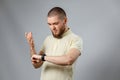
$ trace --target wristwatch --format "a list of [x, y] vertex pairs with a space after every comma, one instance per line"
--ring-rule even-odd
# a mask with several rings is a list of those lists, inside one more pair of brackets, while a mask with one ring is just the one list
[[46, 54], [42, 54], [41, 59], [43, 61], [45, 61], [45, 58]]

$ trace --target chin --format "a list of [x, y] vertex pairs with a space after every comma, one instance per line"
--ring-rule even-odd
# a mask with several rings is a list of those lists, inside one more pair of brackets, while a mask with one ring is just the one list
[[59, 39], [62, 38], [61, 35], [59, 35], [53, 34], [53, 38], [54, 37]]

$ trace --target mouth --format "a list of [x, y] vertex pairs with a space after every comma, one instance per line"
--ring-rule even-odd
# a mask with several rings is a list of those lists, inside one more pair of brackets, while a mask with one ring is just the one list
[[57, 30], [53, 30], [53, 33], [56, 34], [57, 34], [58, 31]]

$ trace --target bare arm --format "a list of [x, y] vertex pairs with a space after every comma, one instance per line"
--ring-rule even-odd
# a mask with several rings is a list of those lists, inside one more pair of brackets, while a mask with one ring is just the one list
[[68, 65], [72, 65], [75, 61], [80, 55], [81, 54], [80, 51], [74, 48], [70, 50], [66, 55], [60, 56], [54, 56], [56, 57], [52, 56], [45, 56], [45, 60], [52, 63], [59, 65], [64, 65], [64, 66]]
[[[35, 46], [34, 48], [34, 43], [32, 35], [32, 32], [28, 32], [30, 33], [25, 33], [25, 36], [27, 40], [30, 47], [30, 54], [32, 63], [34, 67], [35, 68], [39, 68], [42, 64], [43, 63], [40, 59], [38, 60], [32, 58], [33, 55], [36, 55]], [[42, 55], [43, 53], [44, 52], [40, 51], [39, 55]]]
[[[60, 56], [45, 56], [45, 60], [52, 63], [59, 65], [65, 66], [68, 65], [72, 65], [75, 61], [80, 55], [81, 54], [79, 50], [74, 48], [70, 50], [66, 55]], [[41, 56], [39, 55], [33, 55], [32, 57], [37, 59], [41, 59]]]

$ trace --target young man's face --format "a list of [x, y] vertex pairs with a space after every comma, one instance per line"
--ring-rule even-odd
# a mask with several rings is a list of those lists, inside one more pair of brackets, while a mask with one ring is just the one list
[[54, 37], [59, 38], [61, 38], [61, 35], [64, 33], [65, 29], [66, 25], [65, 27], [66, 23], [66, 19], [61, 19], [57, 16], [52, 16], [54, 17], [49, 17], [47, 18], [48, 22], [48, 24], [52, 33]]

